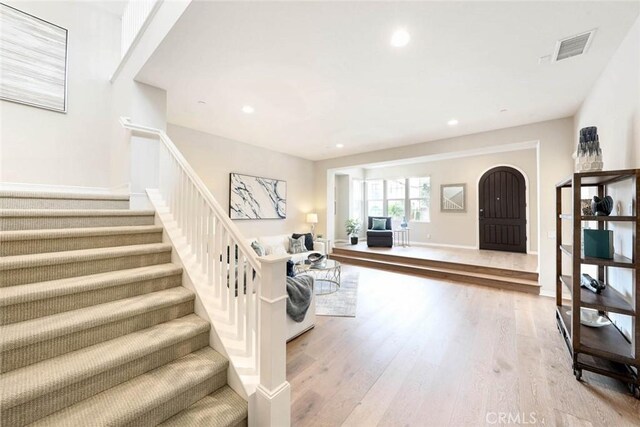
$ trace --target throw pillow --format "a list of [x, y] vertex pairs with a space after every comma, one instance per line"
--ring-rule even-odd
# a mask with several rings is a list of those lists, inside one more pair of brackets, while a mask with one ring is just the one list
[[288, 253], [287, 252], [283, 245], [272, 245], [268, 246], [265, 246], [266, 254], [267, 255], [285, 255]]
[[308, 252], [314, 249], [313, 238], [313, 237], [312, 233], [300, 234], [295, 233], [291, 236], [295, 239], [296, 239], [302, 236], [305, 236], [305, 246]]
[[387, 220], [383, 218], [373, 218], [372, 221], [372, 230], [386, 230], [386, 224]]
[[307, 252], [307, 250], [305, 246], [305, 236], [302, 236], [296, 239], [290, 237], [289, 239], [290, 251], [291, 254], [295, 254]]
[[251, 244], [251, 246], [254, 250], [258, 256], [265, 256], [266, 254], [266, 250], [262, 244], [261, 244], [257, 241], [253, 241]]

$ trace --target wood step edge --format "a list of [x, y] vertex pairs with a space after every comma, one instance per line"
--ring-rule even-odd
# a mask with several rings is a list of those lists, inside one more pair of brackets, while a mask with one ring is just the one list
[[[421, 267], [423, 268], [428, 267], [475, 273], [477, 272], [469, 270], [478, 270], [478, 274], [486, 274], [503, 278], [536, 281], [539, 281], [539, 273], [521, 270], [512, 270], [494, 267], [488, 267], [472, 264], [465, 264], [457, 262], [435, 260], [422, 258], [408, 257], [392, 254], [380, 254], [371, 252], [357, 251], [346, 249], [334, 248], [331, 256], [343, 256], [353, 258], [369, 259], [374, 261], [391, 262], [398, 264]], [[380, 259], [380, 257], [389, 257], [394, 259], [394, 261]]]
[[[369, 267], [376, 268], [377, 266], [388, 267], [393, 271], [399, 269], [405, 272], [421, 275], [429, 275], [429, 273], [438, 273], [441, 275], [446, 275], [455, 276], [455, 280], [468, 279], [474, 279], [478, 281], [492, 281], [509, 286], [525, 287], [529, 289], [535, 290], [534, 293], [538, 294], [541, 286], [538, 282], [530, 281], [522, 279], [507, 278], [499, 276], [494, 276], [483, 274], [476, 274], [468, 272], [429, 267], [419, 267], [410, 265], [393, 263], [356, 257], [343, 257], [339, 255], [332, 256], [332, 258], [347, 263], [351, 261], [356, 265], [360, 264]], [[344, 258], [344, 260], [339, 259]]]

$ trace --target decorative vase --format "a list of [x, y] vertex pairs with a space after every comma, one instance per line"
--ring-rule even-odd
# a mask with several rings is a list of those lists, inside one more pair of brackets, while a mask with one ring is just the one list
[[400, 225], [401, 228], [406, 228], [408, 227], [408, 223], [407, 222], [406, 217], [403, 217], [403, 219]]
[[577, 172], [594, 171], [599, 171], [603, 169], [602, 151], [599, 144], [599, 137], [597, 133], [597, 127], [585, 127], [580, 130], [579, 142], [576, 153], [575, 167]]
[[354, 245], [358, 244], [358, 237], [356, 236], [351, 236], [350, 240], [352, 245]]
[[612, 212], [614, 204], [613, 200], [611, 196], [606, 196], [602, 199], [597, 196], [594, 196], [591, 204], [591, 208], [594, 215], [599, 216], [608, 216]]

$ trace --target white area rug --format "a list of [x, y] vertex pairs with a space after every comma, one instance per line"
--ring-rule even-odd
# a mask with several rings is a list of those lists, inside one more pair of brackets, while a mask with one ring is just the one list
[[356, 317], [358, 282], [359, 277], [358, 274], [347, 274], [342, 277], [341, 281], [341, 285], [337, 292], [323, 295], [316, 295], [316, 315], [327, 316], [350, 317]]

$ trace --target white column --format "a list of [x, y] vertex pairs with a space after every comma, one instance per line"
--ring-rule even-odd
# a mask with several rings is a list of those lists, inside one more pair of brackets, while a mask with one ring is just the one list
[[271, 256], [261, 257], [260, 332], [259, 352], [260, 376], [260, 382], [256, 391], [256, 413], [252, 425], [272, 427], [290, 427], [290, 413], [291, 407], [290, 386], [286, 379], [286, 340], [287, 336], [286, 317], [286, 264], [290, 256]]

